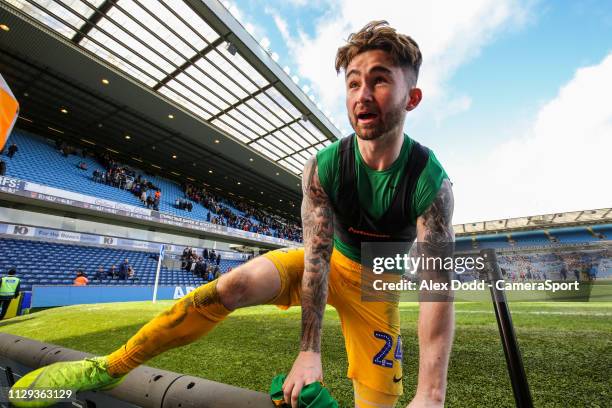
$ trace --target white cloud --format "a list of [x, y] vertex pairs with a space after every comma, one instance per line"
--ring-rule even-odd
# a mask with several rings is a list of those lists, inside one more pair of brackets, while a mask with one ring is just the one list
[[[554, 99], [543, 103], [530, 122], [518, 124], [515, 129], [518, 133], [503, 144], [490, 147], [477, 146], [478, 153], [444, 157], [444, 164], [453, 180], [456, 197], [455, 223], [612, 206], [609, 157], [612, 150], [612, 99], [605, 90], [612, 89], [612, 53], [599, 64], [579, 69], [571, 80], [561, 88]], [[533, 1], [521, 2], [517, 0], [485, 0], [454, 2], [415, 2], [377, 1], [375, 9], [365, 0], [338, 0], [330, 5], [328, 13], [315, 23], [316, 33], [312, 36], [294, 29], [277, 15], [275, 21], [292, 54], [299, 75], [310, 87], [326, 109], [330, 109], [333, 117], [342, 119], [340, 125], [348, 128], [344, 105], [344, 86], [342, 78], [336, 76], [333, 66], [336, 51], [348, 34], [357, 30], [369, 20], [386, 19], [401, 32], [408, 33], [418, 41], [424, 56], [419, 85], [424, 91], [425, 98], [421, 106], [408, 119], [431, 128], [448, 117], [470, 109], [471, 97], [460, 93], [450, 85], [453, 75], [460, 67], [476, 57], [488, 45], [505, 32], [522, 27], [532, 15]], [[500, 133], [510, 133], [505, 129], [500, 129]]]
[[251, 16], [248, 16], [246, 12], [235, 3], [235, 0], [227, 0], [222, 3], [224, 6], [240, 24], [242, 24], [246, 31], [258, 42], [268, 44], [262, 47], [267, 50], [270, 44], [269, 40], [267, 36], [266, 28], [258, 24], [251, 22]]
[[302, 7], [305, 6], [311, 2], [308, 0], [284, 0], [286, 1], [294, 6], [298, 7]]
[[445, 109], [440, 110], [433, 112], [433, 119], [438, 123], [450, 116], [469, 110], [472, 104], [472, 100], [469, 96], [465, 95], [460, 96], [451, 98], [447, 103]]
[[228, 0], [224, 0], [222, 3], [223, 5], [233, 16], [235, 18], [240, 22], [242, 22], [243, 18], [243, 14], [240, 8], [236, 5], [234, 1]]
[[255, 35], [256, 31], [256, 27], [251, 23], [247, 23], [244, 25], [247, 32], [253, 36]]
[[542, 107], [527, 132], [494, 148], [484, 157], [464, 157], [461, 162], [449, 160], [446, 168], [453, 177], [456, 200], [455, 223], [490, 219], [609, 207], [612, 203], [610, 155], [612, 151], [612, 98], [609, 91], [612, 87], [612, 52], [597, 65], [578, 69], [572, 79], [560, 89], [557, 96]]
[[344, 108], [344, 86], [342, 78], [337, 76], [333, 67], [336, 52], [350, 33], [356, 31], [369, 21], [376, 19], [385, 19], [401, 32], [411, 35], [419, 44], [424, 56], [419, 85], [424, 91], [425, 98], [421, 107], [411, 116], [411, 120], [434, 117], [437, 121], [470, 108], [469, 95], [454, 95], [448, 83], [456, 69], [477, 55], [483, 47], [492, 41], [495, 36], [506, 29], [519, 26], [526, 20], [529, 7], [516, 0], [433, 1], [433, 2], [380, 0], [372, 8], [372, 2], [364, 0], [339, 0], [329, 5], [330, 11], [316, 22], [316, 33], [313, 38], [302, 32], [292, 36], [287, 29], [287, 25], [279, 16], [275, 17], [276, 25], [288, 44], [300, 76], [309, 79], [324, 105], [332, 109], [335, 116], [343, 119], [343, 123], [348, 125]]
[[271, 42], [270, 44], [270, 40], [266, 37], [265, 37], [260, 40], [260, 45], [265, 49], [269, 49]]
[[280, 32], [282, 37], [286, 41], [292, 41], [291, 33], [290, 33], [287, 22], [274, 10], [270, 8], [265, 8], [265, 12], [269, 14], [273, 17], [276, 26]]

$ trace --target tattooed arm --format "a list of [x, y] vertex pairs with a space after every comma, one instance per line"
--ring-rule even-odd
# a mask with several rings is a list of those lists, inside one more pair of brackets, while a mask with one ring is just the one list
[[[454, 310], [452, 300], [452, 292], [448, 290], [444, 290], [434, 293], [430, 292], [422, 294], [419, 309], [418, 333], [419, 341], [419, 364], [418, 383], [416, 395], [408, 407], [443, 407], [445, 399], [447, 371], [454, 330]], [[454, 240], [454, 232], [452, 226], [452, 217], [454, 203], [450, 180], [445, 179], [432, 205], [417, 220], [417, 239], [420, 252], [424, 253], [425, 257], [445, 257], [452, 253], [452, 244]], [[450, 283], [452, 276], [448, 271], [438, 270], [434, 268], [421, 270], [421, 279], [429, 280], [441, 283]]]
[[304, 245], [304, 272], [302, 282], [301, 302], [302, 306], [302, 330], [300, 352], [283, 386], [285, 401], [297, 408], [297, 399], [303, 386], [322, 379], [321, 353], [321, 329], [324, 310], [327, 300], [329, 265], [330, 258], [333, 247], [333, 214], [330, 202], [319, 181], [316, 157], [314, 157], [305, 164], [302, 183], [303, 193], [303, 198], [301, 210], [303, 227]]
[[318, 175], [316, 157], [306, 163], [303, 178], [303, 200], [301, 210], [304, 239], [304, 273], [302, 281], [302, 328], [301, 351], [310, 351], [320, 353], [320, 336], [323, 313], [327, 299], [329, 264], [331, 254], [333, 247], [333, 212], [328, 198], [320, 183]]

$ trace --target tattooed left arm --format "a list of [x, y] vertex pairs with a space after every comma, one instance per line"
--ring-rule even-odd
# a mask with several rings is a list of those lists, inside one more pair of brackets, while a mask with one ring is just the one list
[[[416, 395], [408, 407], [443, 407], [445, 399], [448, 363], [453, 340], [454, 324], [454, 310], [451, 290], [440, 293], [444, 297], [449, 296], [445, 300], [421, 299], [419, 306], [418, 334], [419, 340], [419, 369]], [[417, 220], [417, 238], [419, 249], [423, 251], [425, 256], [445, 256], [450, 252], [454, 238], [454, 232], [452, 226], [452, 217], [454, 203], [450, 180], [445, 179], [434, 202]], [[451, 276], [443, 270], [432, 269], [422, 271], [422, 279], [429, 279], [439, 282], [450, 282]], [[433, 296], [429, 292], [426, 297]]]

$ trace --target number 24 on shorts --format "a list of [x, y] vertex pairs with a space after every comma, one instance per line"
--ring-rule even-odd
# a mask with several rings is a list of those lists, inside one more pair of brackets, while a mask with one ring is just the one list
[[[386, 359], [387, 355], [393, 347], [393, 337], [385, 332], [374, 331], [374, 337], [385, 341], [383, 348], [374, 356], [373, 360], [373, 364], [379, 365], [388, 368], [393, 368], [393, 360]], [[401, 335], [398, 335], [397, 341], [394, 353], [394, 359], [401, 362], [403, 357]]]

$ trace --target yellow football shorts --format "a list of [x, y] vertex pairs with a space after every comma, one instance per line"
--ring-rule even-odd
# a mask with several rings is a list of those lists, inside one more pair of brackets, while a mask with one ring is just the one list
[[[348, 377], [373, 390], [383, 393], [398, 396], [402, 394], [402, 348], [400, 330], [399, 310], [397, 302], [386, 301], [366, 302], [361, 301], [361, 280], [360, 265], [334, 249], [330, 262], [328, 302], [338, 311], [348, 357]], [[264, 255], [276, 265], [281, 279], [281, 289], [279, 295], [269, 303], [284, 309], [296, 305], [300, 305], [301, 284], [304, 266], [304, 249], [280, 249], [269, 252]]]

